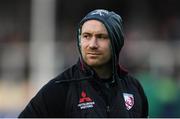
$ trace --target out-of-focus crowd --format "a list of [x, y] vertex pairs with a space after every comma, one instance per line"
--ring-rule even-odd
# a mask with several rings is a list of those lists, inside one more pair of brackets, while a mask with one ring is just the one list
[[[176, 4], [175, 0], [169, 3], [167, 1], [163, 8], [163, 4], [159, 9], [161, 11], [153, 11], [153, 7], [157, 8], [157, 7], [162, 1], [151, 3], [150, 10], [146, 8], [150, 1], [134, 3], [126, 2], [126, 0], [119, 2], [115, 1], [97, 2], [98, 1], [85, 2], [81, 1], [73, 4], [78, 6], [72, 6], [73, 12], [68, 11], [69, 8], [67, 2], [69, 1], [56, 1], [56, 6], [55, 31], [53, 42], [55, 44], [51, 52], [42, 52], [43, 57], [39, 59], [40, 62], [44, 62], [46, 54], [54, 54], [54, 59], [48, 62], [54, 64], [53, 68], [45, 63], [39, 69], [53, 72], [53, 74], [48, 77], [45, 82], [38, 85], [38, 89], [34, 84], [36, 84], [36, 79], [32, 80], [32, 72], [37, 72], [32, 68], [32, 64], [31, 59], [32, 55], [30, 51], [32, 42], [31, 30], [32, 26], [32, 18], [31, 11], [33, 7], [30, 0], [16, 0], [12, 1], [8, 0], [2, 0], [0, 3], [0, 117], [16, 117], [29, 101], [44, 84], [44, 83], [48, 81], [76, 62], [79, 56], [76, 44], [76, 26], [81, 18], [80, 12], [84, 13], [89, 10], [86, 6], [93, 8], [98, 8], [98, 3], [103, 3], [101, 7], [116, 10], [121, 14], [124, 19], [125, 37], [125, 45], [120, 55], [120, 63], [129, 70], [129, 72], [136, 76], [143, 86], [149, 102], [149, 117], [180, 117], [180, 72], [180, 16], [171, 9], [173, 11], [166, 12], [162, 12], [168, 4], [172, 6]], [[45, 42], [42, 38], [42, 44], [35, 48], [39, 51]], [[151, 15], [155, 12], [159, 12], [155, 16]], [[162, 14], [163, 18], [157, 17]]]

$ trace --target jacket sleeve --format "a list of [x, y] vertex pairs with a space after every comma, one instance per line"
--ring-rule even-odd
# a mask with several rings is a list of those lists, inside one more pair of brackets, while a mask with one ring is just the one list
[[20, 114], [18, 117], [21, 118], [30, 118], [34, 117], [38, 118], [49, 117], [64, 117], [64, 112], [66, 96], [66, 90], [67, 88], [60, 84], [56, 84], [55, 81], [51, 81], [43, 87], [31, 100], [27, 106], [25, 108]]
[[21, 113], [20, 112], [19, 118], [25, 118], [40, 117], [46, 117], [47, 115], [47, 109], [43, 98], [43, 94], [42, 91], [39, 91], [37, 95], [31, 99], [31, 101], [29, 103]]
[[136, 83], [138, 87], [142, 100], [142, 113], [141, 117], [143, 118], [147, 118], [149, 116], [148, 113], [149, 115], [149, 110], [148, 101], [146, 95], [142, 86], [138, 80], [135, 81], [138, 83]]

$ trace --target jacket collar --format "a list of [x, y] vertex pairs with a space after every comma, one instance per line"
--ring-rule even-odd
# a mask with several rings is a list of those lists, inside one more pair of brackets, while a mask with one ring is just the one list
[[[84, 63], [82, 59], [79, 59], [77, 64], [80, 69], [80, 73], [81, 71], [85, 76], [89, 76], [93, 77], [96, 76], [96, 72], [94, 70]], [[122, 77], [128, 74], [128, 70], [126, 69], [122, 66], [118, 64], [116, 67], [117, 67], [116, 70], [117, 68], [117, 72], [120, 77]]]

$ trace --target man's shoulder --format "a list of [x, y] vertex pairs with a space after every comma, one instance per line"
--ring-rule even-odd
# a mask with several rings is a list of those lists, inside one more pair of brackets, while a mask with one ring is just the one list
[[[58, 97], [56, 98], [60, 97], [65, 94], [67, 89], [68, 89], [69, 85], [68, 81], [69, 82], [71, 82], [73, 80], [73, 76], [71, 72], [72, 72], [74, 66], [72, 66], [65, 70], [61, 73], [56, 76], [44, 85], [40, 90], [38, 94], [43, 95], [45, 95], [46, 98]], [[61, 95], [61, 96], [59, 95], [60, 93]]]
[[66, 69], [61, 73], [51, 80], [51, 82], [54, 82], [56, 84], [61, 84], [71, 82], [78, 80], [78, 79], [80, 76], [79, 77], [80, 72], [79, 74], [79, 70], [77, 66], [78, 65], [74, 65]]
[[53, 86], [51, 85], [58, 86], [62, 86], [60, 85], [65, 86], [66, 86], [70, 84], [71, 83], [75, 82], [79, 82], [79, 81], [83, 80], [84, 75], [82, 75], [82, 73], [79, 67], [78, 68], [78, 64], [75, 64], [69, 67], [59, 74], [52, 79], [46, 84], [49, 86]]
[[120, 77], [125, 84], [128, 85], [139, 86], [137, 87], [141, 86], [140, 82], [139, 81], [136, 77], [136, 76], [131, 73], [126, 69], [123, 74], [122, 72], [120, 76]]
[[127, 86], [128, 87], [131, 89], [139, 89], [137, 90], [144, 94], [144, 91], [143, 86], [139, 80], [138, 81], [138, 77], [137, 79], [135, 75], [134, 77], [134, 75], [129, 73], [128, 76], [127, 74], [123, 81]]
[[134, 74], [128, 73], [126, 76], [125, 80], [129, 83], [139, 85], [139, 80], [135, 77], [137, 76], [132, 75]]

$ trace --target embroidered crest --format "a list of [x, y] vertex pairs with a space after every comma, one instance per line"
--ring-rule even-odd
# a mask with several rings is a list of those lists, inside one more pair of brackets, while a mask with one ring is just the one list
[[133, 94], [125, 93], [123, 93], [123, 95], [125, 103], [126, 109], [129, 110], [133, 107], [134, 103], [134, 98]]

